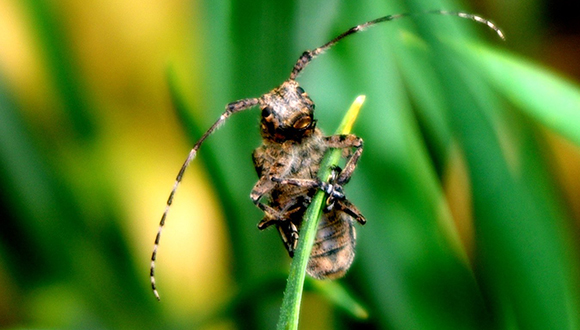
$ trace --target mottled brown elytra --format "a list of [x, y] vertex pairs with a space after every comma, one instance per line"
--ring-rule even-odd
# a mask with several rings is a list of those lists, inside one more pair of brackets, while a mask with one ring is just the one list
[[[233, 114], [257, 106], [261, 109], [260, 132], [264, 143], [253, 152], [253, 161], [259, 178], [250, 195], [253, 202], [265, 213], [258, 225], [259, 230], [275, 225], [288, 252], [292, 257], [296, 248], [303, 216], [315, 192], [319, 189], [325, 191], [328, 195], [307, 269], [308, 274], [316, 279], [341, 278], [353, 262], [356, 233], [353, 225], [355, 221], [364, 224], [366, 220], [358, 209], [346, 199], [342, 189], [352, 175], [363, 150], [363, 139], [352, 134], [325, 136], [316, 126], [314, 115], [315, 104], [295, 80], [311, 60], [330, 48], [344, 38], [379, 23], [422, 14], [450, 15], [475, 21], [486, 25], [493, 30], [503, 39], [503, 32], [491, 21], [470, 13], [435, 10], [411, 14], [388, 15], [351, 28], [320, 47], [304, 52], [293, 67], [289, 78], [276, 88], [258, 98], [242, 99], [228, 104], [223, 114], [201, 137], [190, 151], [177, 176], [160, 221], [151, 258], [150, 275], [151, 285], [156, 298], [160, 300], [155, 281], [155, 262], [162, 230], [176, 191], [188, 166], [195, 157], [202, 143]], [[330, 183], [322, 182], [317, 176], [323, 156], [328, 150], [334, 148], [343, 149], [346, 162], [344, 169], [333, 168]]]

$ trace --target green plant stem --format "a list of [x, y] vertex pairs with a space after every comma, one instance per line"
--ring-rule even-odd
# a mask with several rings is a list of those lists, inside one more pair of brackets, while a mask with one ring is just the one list
[[[299, 312], [306, 273], [306, 269], [316, 234], [320, 217], [322, 212], [326, 195], [323, 191], [318, 191], [315, 195], [305, 215], [300, 234], [300, 238], [296, 252], [293, 259], [286, 288], [284, 295], [279, 321], [277, 326], [277, 330], [298, 329]], [[337, 130], [337, 134], [349, 134], [365, 97], [360, 95], [353, 103], [343, 119]], [[342, 150], [336, 149], [329, 152], [322, 165], [319, 173], [321, 180], [327, 181], [331, 173], [330, 169], [334, 166], [337, 166], [341, 158]]]

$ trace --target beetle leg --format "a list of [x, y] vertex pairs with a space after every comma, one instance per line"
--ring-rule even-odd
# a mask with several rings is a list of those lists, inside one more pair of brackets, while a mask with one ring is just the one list
[[367, 222], [365, 218], [355, 205], [346, 199], [342, 199], [344, 200], [338, 200], [336, 203], [336, 209], [344, 212], [356, 219], [361, 225], [363, 225]]
[[345, 135], [334, 135], [326, 137], [325, 140], [329, 148], [338, 148], [343, 149], [354, 148], [354, 153], [346, 155], [347, 161], [344, 168], [337, 177], [336, 181], [339, 185], [343, 185], [347, 183], [350, 179], [361, 155], [363, 150], [363, 140], [355, 135], [351, 134], [347, 134]]

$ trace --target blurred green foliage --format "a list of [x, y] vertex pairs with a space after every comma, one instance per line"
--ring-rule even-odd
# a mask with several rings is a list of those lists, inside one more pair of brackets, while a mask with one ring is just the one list
[[[247, 197], [257, 178], [249, 155], [259, 143], [256, 109], [238, 114], [204, 144], [177, 197], [159, 248], [157, 278], [163, 301], [158, 304], [149, 289], [149, 259], [158, 219], [187, 148], [216, 120], [228, 102], [265, 93], [287, 79], [294, 63], [303, 50], [317, 47], [353, 25], [388, 14], [436, 9], [473, 11], [466, 5], [447, 1], [250, 1], [92, 1], [0, 0], [0, 177], [2, 217], [0, 236], [0, 328], [271, 329], [276, 325], [290, 261], [275, 231], [260, 232], [255, 228], [262, 215]], [[484, 15], [506, 25], [506, 43], [484, 26], [459, 18], [429, 15], [387, 23], [346, 39], [310, 64], [298, 80], [317, 105], [318, 127], [332, 133], [355, 96], [365, 94], [367, 99], [353, 131], [365, 140], [365, 151], [346, 193], [366, 216], [368, 225], [357, 227], [357, 258], [347, 277], [335, 283], [308, 283], [301, 316], [301, 329], [576, 329], [580, 327], [578, 255], [580, 132], [580, 88], [517, 52], [532, 53], [537, 41], [520, 36], [543, 28], [535, 18], [539, 2], [530, 2], [530, 12], [498, 5]], [[360, 320], [354, 306], [359, 302], [368, 310], [369, 319]], [[517, 26], [518, 20], [536, 25]]]

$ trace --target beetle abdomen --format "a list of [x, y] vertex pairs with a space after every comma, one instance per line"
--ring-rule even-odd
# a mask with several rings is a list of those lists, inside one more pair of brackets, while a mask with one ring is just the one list
[[353, 224], [353, 218], [349, 215], [341, 211], [332, 211], [325, 214], [321, 217], [317, 233], [307, 268], [307, 273], [312, 277], [318, 279], [334, 279], [343, 277], [352, 264], [355, 254], [355, 250], [356, 233]]

